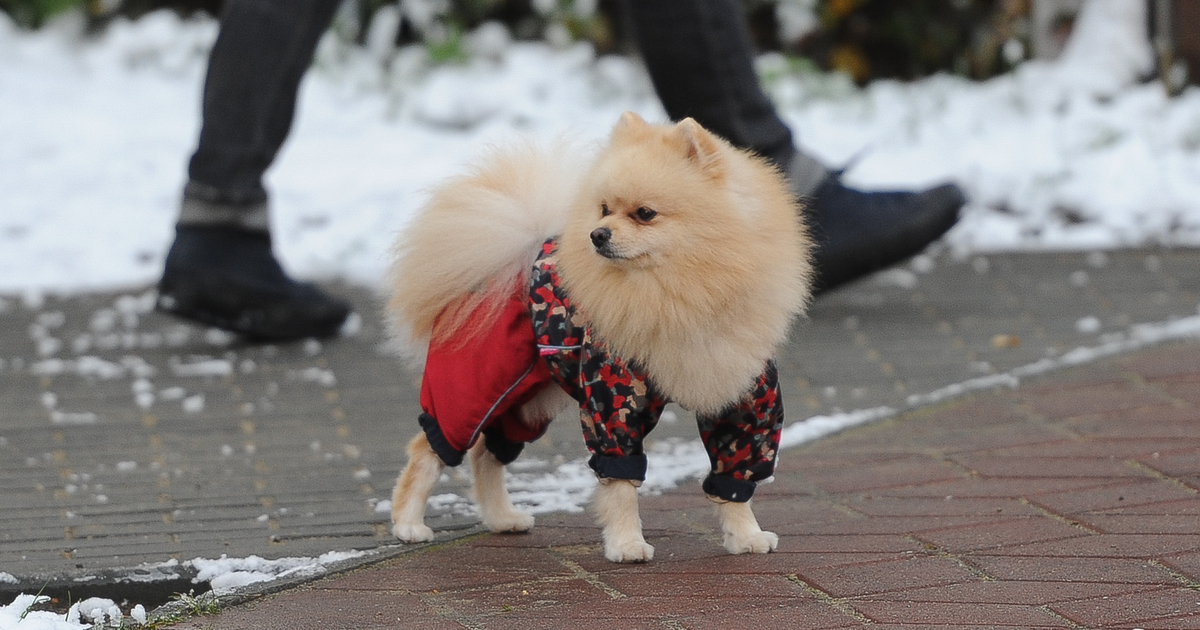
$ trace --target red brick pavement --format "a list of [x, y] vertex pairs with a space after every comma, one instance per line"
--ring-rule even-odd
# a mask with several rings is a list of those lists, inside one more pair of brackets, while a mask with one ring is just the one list
[[652, 564], [612, 565], [601, 557], [598, 531], [586, 514], [543, 517], [533, 534], [512, 536], [483, 535], [410, 554], [258, 600], [187, 624], [199, 628], [522, 628], [569, 628], [582, 623], [608, 628], [1087, 628], [1200, 629], [1200, 344], [1176, 344], [1058, 374], [1013, 391], [983, 394], [857, 429], [784, 453], [775, 483], [761, 487], [754, 503], [763, 526], [781, 534], [779, 551], [766, 556], [728, 556], [720, 549], [713, 510], [695, 486], [641, 501], [648, 537], [658, 550]]

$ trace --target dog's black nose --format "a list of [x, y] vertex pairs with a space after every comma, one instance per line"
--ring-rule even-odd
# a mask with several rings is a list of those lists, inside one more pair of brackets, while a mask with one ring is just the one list
[[612, 233], [610, 229], [605, 227], [597, 228], [590, 233], [591, 240], [595, 248], [600, 249], [608, 245], [612, 237]]

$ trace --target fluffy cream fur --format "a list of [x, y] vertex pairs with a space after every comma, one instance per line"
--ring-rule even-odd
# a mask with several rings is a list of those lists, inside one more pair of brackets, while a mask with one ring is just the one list
[[484, 525], [494, 532], [516, 533], [529, 531], [535, 524], [534, 516], [517, 511], [512, 504], [504, 484], [504, 466], [484, 445], [483, 440], [479, 440], [470, 450], [470, 456], [474, 482], [474, 493]]
[[[632, 114], [625, 114], [594, 161], [582, 148], [563, 143], [540, 151], [528, 145], [492, 150], [473, 170], [440, 186], [396, 243], [388, 313], [393, 335], [409, 356], [421, 362], [430, 341], [469, 337], [462, 324], [475, 309], [493, 309], [517, 287], [528, 283], [531, 266], [544, 239], [560, 238], [559, 270], [568, 291], [598, 338], [620, 357], [639, 362], [666, 396], [694, 411], [713, 414], [744, 393], [784, 339], [792, 318], [802, 310], [810, 294], [810, 241], [782, 177], [761, 159], [736, 149], [688, 119], [674, 126], [651, 126]], [[393, 490], [393, 533], [406, 543], [432, 540], [433, 532], [423, 522], [425, 503], [444, 467], [422, 432], [408, 445], [409, 462]], [[602, 479], [593, 502], [603, 530], [606, 557], [616, 562], [646, 562], [655, 551], [643, 538], [633, 482]], [[503, 485], [503, 467], [479, 442], [471, 450], [476, 495], [484, 522], [492, 531], [519, 532], [533, 527], [533, 518], [514, 509]], [[726, 548], [734, 554], [774, 550], [778, 537], [760, 529], [747, 504], [728, 504], [718, 507]], [[526, 423], [541, 423], [572, 402], [559, 388], [549, 388], [520, 410]], [[600, 227], [612, 235], [607, 247], [597, 249], [590, 235]]]
[[427, 500], [444, 467], [443, 463], [430, 446], [424, 433], [417, 434], [410, 442], [407, 448], [408, 462], [398, 479], [393, 491], [392, 502], [392, 533], [399, 539], [408, 543], [431, 541], [434, 537], [433, 530], [424, 524], [424, 516]]
[[[566, 289], [591, 322], [595, 334], [619, 356], [639, 362], [669, 398], [692, 411], [715, 413], [746, 391], [785, 338], [793, 317], [803, 309], [810, 295], [810, 242], [801, 223], [797, 202], [778, 173], [763, 160], [736, 149], [688, 119], [672, 127], [649, 125], [631, 113], [624, 115], [584, 182], [560, 241], [559, 269]], [[610, 228], [616, 259], [600, 255], [589, 238], [594, 229]], [[644, 207], [656, 213], [649, 221], [640, 221], [638, 211]]]
[[757, 553], [768, 553], [777, 549], [778, 537], [774, 532], [763, 531], [760, 527], [749, 503], [722, 502], [717, 505], [718, 518], [723, 532], [723, 547], [732, 554]]
[[396, 239], [388, 281], [391, 297], [386, 309], [392, 336], [404, 354], [422, 362], [431, 337], [443, 339], [460, 332], [464, 319], [476, 308], [493, 308], [519, 283], [526, 283], [542, 242], [562, 232], [569, 208], [590, 162], [591, 150], [562, 140], [546, 149], [527, 144], [491, 149], [465, 174], [448, 180], [434, 190], [431, 197]]
[[628, 563], [649, 562], [654, 556], [654, 547], [647, 543], [643, 536], [637, 498], [637, 487], [633, 481], [619, 479], [601, 479], [594, 495], [592, 506], [598, 521], [601, 525], [606, 559], [613, 562]]

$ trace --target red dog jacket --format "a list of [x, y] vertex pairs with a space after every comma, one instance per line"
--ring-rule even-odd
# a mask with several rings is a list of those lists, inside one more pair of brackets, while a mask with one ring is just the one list
[[[420, 422], [433, 449], [447, 465], [459, 465], [466, 450], [482, 436], [488, 449], [504, 464], [516, 459], [525, 444], [540, 437], [546, 426], [529, 427], [520, 420], [517, 410], [547, 386], [560, 386], [579, 403], [585, 442], [592, 455], [588, 465], [601, 477], [644, 480], [647, 462], [642, 440], [654, 428], [667, 401], [644, 372], [608, 352], [575, 317], [575, 309], [556, 272], [556, 242], [545, 242], [528, 286], [515, 290], [492, 320], [481, 319], [490, 314], [476, 310], [468, 322], [468, 329], [483, 331], [463, 342], [454, 341], [430, 347], [422, 386]], [[774, 361], [767, 361], [761, 374], [741, 397], [717, 414], [696, 416], [699, 430], [713, 467], [703, 484], [704, 492], [731, 501], [746, 501], [753, 495], [755, 484], [773, 473], [783, 421], [783, 406]]]
[[538, 439], [547, 427], [529, 427], [520, 420], [517, 411], [553, 380], [540, 358], [528, 314], [528, 299], [520, 289], [506, 301], [501, 310], [491, 322], [480, 322], [487, 309], [476, 309], [465, 328], [481, 332], [465, 341], [453, 340], [429, 348], [419, 402], [424, 412], [420, 420], [434, 449], [447, 465], [455, 466], [484, 430], [510, 444], [521, 444]]

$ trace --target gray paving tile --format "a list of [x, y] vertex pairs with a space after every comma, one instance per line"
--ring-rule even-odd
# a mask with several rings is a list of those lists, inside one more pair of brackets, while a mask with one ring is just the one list
[[[0, 569], [20, 578], [87, 575], [105, 569], [200, 556], [293, 556], [391, 544], [386, 514], [374, 511], [375, 501], [388, 498], [407, 441], [416, 430], [416, 381], [383, 349], [377, 299], [362, 288], [334, 287], [355, 302], [363, 322], [357, 334], [328, 342], [256, 346], [149, 311], [149, 289], [65, 297], [49, 295], [35, 302], [4, 295], [0, 319]], [[1200, 301], [1200, 249], [1082, 254], [1006, 254], [957, 260], [947, 254], [931, 256], [932, 268], [922, 274], [904, 270], [869, 279], [820, 299], [801, 322], [780, 361], [790, 423], [815, 415], [886, 405], [903, 408], [907, 397], [980, 376], [999, 373], [1128, 331], [1129, 325], [1195, 315]], [[576, 421], [569, 417], [558, 420], [544, 439], [528, 448], [526, 457], [549, 462], [585, 456]], [[654, 439], [696, 436], [690, 415], [679, 411], [679, 422], [660, 424]], [[435, 509], [431, 515], [437, 528], [465, 527], [473, 517]], [[436, 492], [467, 494], [465, 477], [452, 473]], [[1096, 318], [1094, 331], [1079, 321]]]

